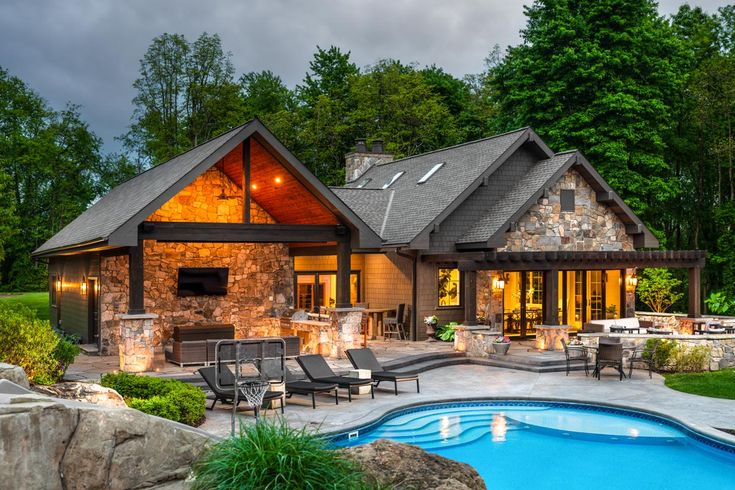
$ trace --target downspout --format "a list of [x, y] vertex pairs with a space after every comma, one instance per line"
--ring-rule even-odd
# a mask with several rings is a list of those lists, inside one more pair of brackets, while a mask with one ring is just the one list
[[402, 257], [412, 259], [412, 276], [411, 280], [412, 284], [411, 299], [412, 306], [411, 311], [411, 336], [412, 340], [417, 341], [418, 324], [417, 301], [417, 271], [418, 253], [409, 254], [403, 253], [397, 249], [396, 254]]

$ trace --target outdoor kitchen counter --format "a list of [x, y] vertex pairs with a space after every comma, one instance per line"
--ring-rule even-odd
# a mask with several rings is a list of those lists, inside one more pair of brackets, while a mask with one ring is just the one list
[[326, 356], [330, 356], [332, 349], [332, 345], [336, 339], [338, 332], [338, 326], [330, 321], [304, 320], [290, 320], [290, 335], [296, 335], [301, 338], [301, 354], [320, 354]]

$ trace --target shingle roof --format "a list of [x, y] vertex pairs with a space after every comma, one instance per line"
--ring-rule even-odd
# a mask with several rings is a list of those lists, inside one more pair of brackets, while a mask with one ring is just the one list
[[507, 225], [518, 213], [524, 211], [528, 204], [531, 203], [535, 194], [549, 186], [551, 180], [575, 158], [576, 152], [567, 152], [558, 154], [551, 158], [539, 161], [526, 175], [513, 186], [506, 193], [493, 208], [457, 241], [458, 244], [486, 242], [497, 233], [506, 231]]
[[[497, 162], [516, 146], [528, 140], [531, 131], [527, 127], [508, 133], [371, 167], [355, 182], [348, 184], [347, 188], [354, 188], [358, 182], [368, 178], [373, 179], [361, 189], [347, 192], [338, 188], [332, 189], [367, 222], [377, 222], [380, 207], [386, 208], [380, 189], [399, 172], [406, 172], [389, 187], [394, 193], [389, 214], [380, 234], [386, 245], [396, 245], [409, 243], [426, 228]], [[426, 183], [418, 184], [419, 179], [437, 163], [445, 163]], [[371, 199], [377, 210], [367, 205]]]
[[349, 205], [362, 220], [366, 222], [374, 232], [380, 236], [390, 214], [392, 201], [395, 191], [393, 190], [371, 189], [357, 188], [332, 188], [336, 195], [344, 202]]
[[245, 127], [247, 123], [171, 159], [136, 176], [114, 188], [36, 250], [33, 254], [38, 254], [56, 249], [97, 241], [104, 241], [116, 230], [139, 212], [225, 143], [230, 138]]

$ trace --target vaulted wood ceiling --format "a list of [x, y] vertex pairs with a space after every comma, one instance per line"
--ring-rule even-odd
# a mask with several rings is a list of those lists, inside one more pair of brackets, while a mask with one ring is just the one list
[[[250, 164], [251, 200], [255, 202], [274, 218], [277, 222], [285, 224], [339, 224], [336, 216], [323, 206], [312, 193], [308, 190], [288, 171], [281, 164], [269, 151], [254, 138], [250, 140]], [[221, 170], [238, 186], [242, 189], [243, 185], [242, 154], [242, 144], [240, 144], [215, 165]]]

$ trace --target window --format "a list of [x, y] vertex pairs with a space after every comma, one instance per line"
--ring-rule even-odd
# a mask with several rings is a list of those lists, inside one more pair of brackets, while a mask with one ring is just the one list
[[368, 183], [372, 181], [372, 178], [365, 178], [367, 179], [363, 179], [356, 187], [357, 188], [364, 188]]
[[[329, 271], [325, 272], [310, 272], [306, 273], [296, 272], [296, 308], [314, 312], [319, 306], [330, 307], [336, 306], [336, 272]], [[359, 272], [352, 272], [350, 275], [350, 301], [353, 305], [359, 301], [360, 296], [359, 292], [360, 286]]]
[[460, 306], [461, 302], [460, 292], [461, 288], [460, 281], [460, 274], [459, 269], [438, 268], [438, 305], [441, 307], [456, 306]]
[[400, 171], [393, 176], [391, 180], [382, 186], [382, 189], [387, 189], [405, 173], [404, 171]]
[[444, 162], [443, 162], [433, 166], [418, 182], [418, 184], [422, 184], [429, 180], [433, 175], [435, 173], [444, 165]]
[[563, 189], [560, 194], [560, 198], [561, 212], [575, 212], [575, 191], [572, 189]]

